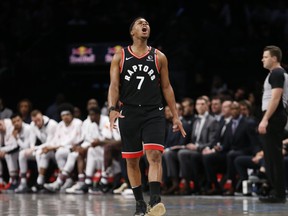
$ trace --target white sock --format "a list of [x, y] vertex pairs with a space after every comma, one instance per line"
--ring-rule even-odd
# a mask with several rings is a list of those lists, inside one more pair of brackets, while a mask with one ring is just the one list
[[103, 177], [102, 177], [100, 181], [100, 182], [104, 184], [108, 184], [108, 182], [107, 178]]
[[37, 184], [39, 185], [43, 185], [44, 183], [44, 179], [45, 179], [44, 175], [40, 175], [39, 173], [37, 180]]
[[83, 182], [85, 178], [85, 175], [82, 173], [78, 175], [78, 181], [79, 181]]
[[90, 178], [86, 178], [85, 180], [85, 184], [90, 185], [92, 184], [92, 180]]
[[27, 179], [25, 178], [21, 178], [21, 184], [26, 185], [27, 183]]

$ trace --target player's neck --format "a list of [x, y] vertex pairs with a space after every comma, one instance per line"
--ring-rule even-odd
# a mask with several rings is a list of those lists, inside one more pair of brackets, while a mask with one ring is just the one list
[[149, 47], [147, 45], [147, 41], [143, 42], [145, 41], [134, 41], [130, 48], [131, 48], [131, 50], [134, 54], [138, 55], [142, 55], [146, 53], [149, 49]]

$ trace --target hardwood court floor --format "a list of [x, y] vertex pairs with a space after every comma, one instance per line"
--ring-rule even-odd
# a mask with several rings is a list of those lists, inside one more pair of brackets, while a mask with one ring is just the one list
[[[87, 194], [81, 195], [59, 194], [0, 194], [0, 216], [55, 216], [59, 215], [68, 216], [83, 216], [87, 215], [106, 216], [132, 216], [135, 209], [135, 203], [132, 196], [112, 195], [109, 194], [100, 196]], [[242, 215], [253, 216], [257, 215], [266, 216], [281, 216], [288, 215], [288, 202], [285, 204], [264, 204], [259, 202], [257, 197], [249, 197], [237, 196], [233, 197], [211, 196], [163, 196], [162, 199], [166, 206], [167, 210], [166, 215], [175, 216], [187, 215], [208, 216], [224, 216], [229, 215], [238, 216]], [[145, 195], [145, 200], [148, 201], [148, 196]]]

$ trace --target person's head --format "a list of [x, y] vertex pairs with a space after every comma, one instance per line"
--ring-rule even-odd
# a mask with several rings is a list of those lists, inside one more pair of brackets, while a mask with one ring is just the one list
[[32, 110], [31, 113], [31, 119], [38, 128], [42, 128], [43, 124], [44, 126], [44, 121], [42, 112], [40, 110], [36, 109], [34, 110]]
[[14, 113], [10, 118], [15, 129], [19, 131], [23, 128], [22, 127], [23, 121], [20, 113]]
[[91, 122], [99, 122], [100, 118], [101, 112], [100, 108], [98, 106], [96, 107], [92, 107], [88, 110], [88, 114], [90, 118]]
[[245, 97], [246, 99], [246, 88], [242, 86], [243, 87], [239, 87], [235, 90], [234, 95], [234, 100], [239, 101], [244, 99]]
[[183, 108], [181, 104], [182, 103], [176, 102], [176, 107], [177, 113], [179, 117], [183, 115]]
[[250, 102], [251, 101], [245, 100], [241, 100], [240, 102], [239, 100], [240, 110], [240, 111], [242, 115], [247, 117], [251, 116], [252, 112], [252, 106]]
[[82, 112], [80, 108], [76, 106], [75, 106], [73, 111], [73, 115], [75, 118], [82, 119]]
[[221, 107], [222, 112], [222, 116], [225, 118], [229, 118], [231, 115], [231, 109], [232, 101], [230, 100], [226, 100], [222, 102], [222, 109]]
[[198, 114], [201, 115], [206, 114], [204, 113], [209, 111], [209, 109], [208, 102], [206, 98], [204, 97], [198, 97], [196, 101], [196, 103], [195, 107]]
[[275, 67], [279, 67], [282, 60], [282, 52], [280, 48], [276, 46], [272, 45], [268, 45], [270, 46], [266, 46], [263, 50], [263, 54], [262, 59], [263, 67], [266, 69], [271, 70], [275, 68]]
[[203, 95], [199, 97], [203, 98], [207, 101], [208, 105], [208, 110], [210, 110], [211, 106], [211, 100], [209, 96], [207, 95]]
[[18, 108], [18, 112], [20, 113], [22, 117], [29, 115], [32, 109], [32, 103], [29, 99], [25, 98], [25, 99], [20, 100], [17, 107]]
[[72, 122], [73, 118], [74, 106], [72, 104], [68, 103], [64, 103], [59, 106], [59, 113], [62, 120], [66, 125], [68, 125]]
[[192, 116], [194, 113], [194, 100], [192, 98], [186, 97], [187, 98], [183, 98], [181, 102], [181, 103], [183, 110], [183, 115], [184, 117], [188, 116]]
[[222, 114], [221, 113], [222, 105], [222, 101], [220, 97], [214, 96], [211, 100], [211, 106], [210, 104], [211, 110], [211, 112], [216, 115]]
[[141, 17], [138, 17], [134, 19], [129, 28], [129, 32], [132, 39], [133, 41], [134, 39], [135, 38], [143, 39], [147, 40], [149, 38], [150, 34], [150, 27], [148, 22], [145, 18]]
[[248, 95], [248, 100], [251, 104], [251, 105], [255, 104], [256, 97], [254, 93], [255, 92], [250, 92]]
[[238, 119], [238, 117], [239, 117], [241, 113], [240, 109], [240, 105], [239, 102], [235, 101], [233, 101], [231, 105], [231, 114], [233, 119]]
[[91, 109], [93, 107], [98, 107], [99, 106], [98, 102], [95, 98], [91, 98], [87, 101], [87, 105], [86, 108], [87, 106], [87, 110], [88, 112], [90, 108]]

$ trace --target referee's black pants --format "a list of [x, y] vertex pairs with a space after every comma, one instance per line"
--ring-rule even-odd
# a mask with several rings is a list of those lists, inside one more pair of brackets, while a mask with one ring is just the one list
[[271, 189], [270, 194], [275, 196], [278, 198], [285, 198], [285, 179], [284, 162], [282, 150], [282, 142], [284, 138], [284, 129], [287, 121], [287, 117], [284, 111], [279, 113], [274, 113], [269, 120], [267, 128], [266, 134], [264, 134], [263, 141], [264, 141], [263, 146], [265, 165], [266, 172]]

